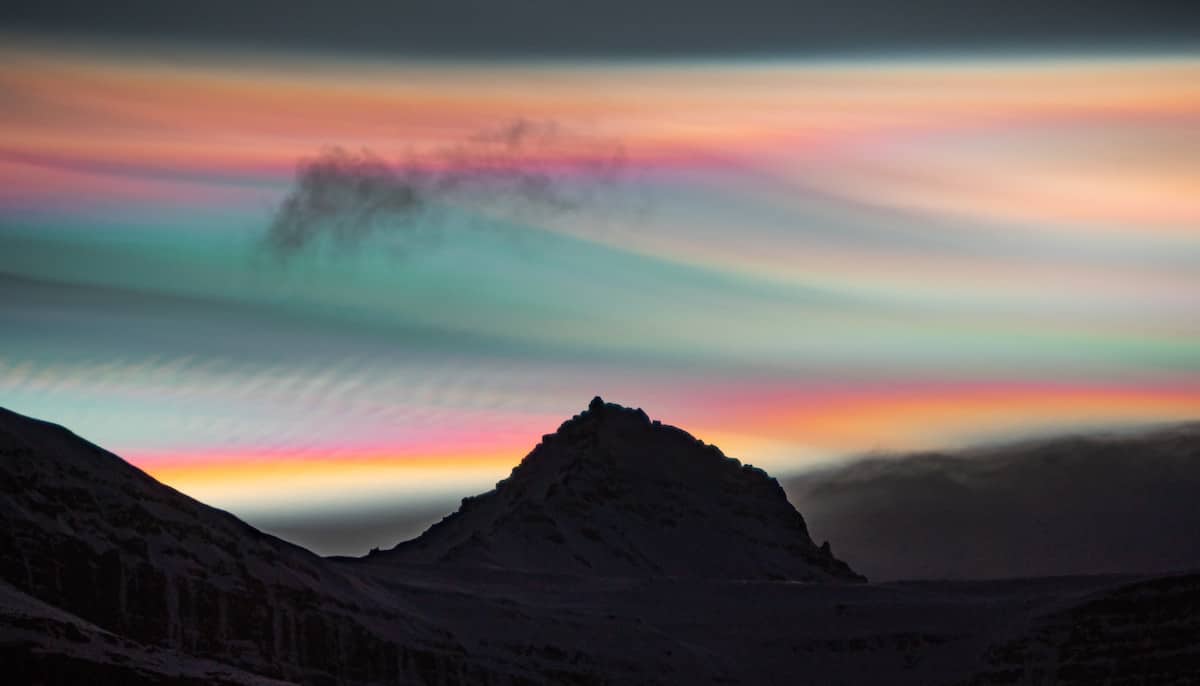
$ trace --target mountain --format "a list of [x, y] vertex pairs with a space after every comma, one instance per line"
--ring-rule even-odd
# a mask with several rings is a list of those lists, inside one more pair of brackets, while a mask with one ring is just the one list
[[[375, 684], [443, 686], [675, 685], [709, 683], [779, 686], [831, 684], [1187, 684], [1200, 666], [1200, 574], [1063, 577], [999, 581], [849, 583], [859, 578], [808, 539], [803, 523], [769, 477], [726, 458], [677, 429], [655, 425], [640, 412], [597, 402], [542, 443], [502, 484], [425, 534], [431, 543], [421, 555], [399, 549], [362, 558], [320, 558], [170, 489], [113, 455], [54, 425], [0, 410], [0, 671], [7, 683], [142, 686], [170, 684], [367, 686]], [[602, 545], [583, 534], [578, 503], [590, 504]], [[698, 494], [667, 498], [661, 481], [671, 476]], [[699, 518], [703, 527], [654, 520], [659, 511]], [[494, 521], [512, 529], [479, 546]], [[671, 556], [682, 555], [699, 569], [683, 569]], [[465, 546], [443, 545], [466, 531]], [[686, 543], [671, 543], [663, 532], [676, 532]]]
[[812, 581], [866, 581], [833, 555], [827, 542], [818, 548], [810, 537], [803, 518], [790, 503], [778, 482], [761, 470], [728, 457], [680, 429], [650, 420], [644, 411], [607, 403], [597, 396], [585, 411], [562, 424], [554, 434], [549, 434], [493, 491], [464, 500], [460, 509], [415, 539], [374, 555], [374, 562], [446, 564], [600, 576], [649, 576]]
[[1162, 573], [1200, 567], [1200, 508], [1195, 505], [1200, 487], [1200, 424], [1183, 424], [1123, 434], [1064, 436], [961, 451], [871, 458], [787, 479], [783, 485], [796, 502], [801, 502], [811, 529], [837, 541], [840, 552], [873, 579], [1026, 577], [1091, 573]]

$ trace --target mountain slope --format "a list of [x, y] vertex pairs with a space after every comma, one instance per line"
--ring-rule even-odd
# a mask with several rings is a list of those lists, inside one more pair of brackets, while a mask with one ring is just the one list
[[536, 447], [495, 490], [463, 501], [461, 508], [416, 539], [372, 556], [373, 563], [436, 563], [603, 576], [661, 576], [701, 578], [824, 581], [863, 581], [844, 563], [833, 556], [827, 543], [820, 548], [812, 542], [802, 516], [792, 507], [778, 483], [761, 470], [744, 465], [677, 428], [650, 421], [644, 412], [606, 403], [596, 397], [587, 410], [568, 421]]
[[207, 506], [164, 486], [126, 462], [59, 427], [0, 409], [0, 577], [20, 592], [130, 641], [218, 661], [273, 678], [306, 682], [353, 683], [385, 680], [395, 683], [422, 683], [430, 673], [461, 667], [460, 648], [393, 604], [387, 595], [307, 551], [259, 532], [227, 513]]

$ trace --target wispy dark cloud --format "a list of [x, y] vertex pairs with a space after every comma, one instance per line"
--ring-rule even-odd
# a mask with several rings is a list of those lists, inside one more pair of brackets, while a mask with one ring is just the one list
[[336, 146], [299, 163], [292, 188], [277, 209], [265, 237], [269, 247], [282, 256], [293, 254], [324, 238], [341, 247], [352, 246], [373, 235], [386, 233], [402, 237], [437, 227], [448, 207], [457, 207], [481, 214], [509, 217], [545, 216], [582, 209], [595, 201], [598, 190], [616, 182], [625, 166], [623, 149], [618, 143], [568, 130], [555, 123], [520, 120], [474, 134], [458, 144], [425, 154], [416, 154], [395, 165], [369, 150], [354, 152]]
[[816, 537], [830, 540], [837, 555], [874, 580], [906, 578], [965, 578], [1039, 576], [1085, 573], [1156, 572], [1200, 567], [1200, 512], [1194, 497], [1200, 490], [1200, 424], [1133, 436], [1068, 438], [957, 454], [926, 454], [871, 459], [789, 480], [784, 486]]

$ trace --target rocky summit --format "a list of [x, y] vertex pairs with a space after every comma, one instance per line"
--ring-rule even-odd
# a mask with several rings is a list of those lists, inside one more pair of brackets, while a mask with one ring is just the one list
[[742, 463], [680, 429], [651, 420], [644, 411], [607, 403], [597, 397], [580, 413], [549, 434], [493, 491], [463, 500], [461, 508], [413, 540], [372, 556], [372, 562], [432, 563], [612, 577], [680, 577], [722, 579], [820, 581], [865, 581], [846, 564], [833, 556], [828, 543], [818, 546], [812, 541], [802, 515], [792, 506], [778, 482], [760, 469]]

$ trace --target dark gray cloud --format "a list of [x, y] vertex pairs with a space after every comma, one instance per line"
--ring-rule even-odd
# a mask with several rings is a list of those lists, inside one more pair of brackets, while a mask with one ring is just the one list
[[927, 454], [871, 459], [785, 481], [785, 490], [805, 517], [815, 538], [830, 540], [836, 554], [871, 579], [1016, 577], [1087, 573], [1156, 572], [1200, 567], [1200, 510], [1195, 501], [1200, 489], [1200, 428], [1200, 424], [1131, 436], [1067, 438], [957, 454]]
[[909, 0], [846, 0], [834, 3], [817, 0], [606, 0], [602, 2], [563, 2], [555, 0], [445, 0], [437, 3], [396, 0], [341, 0], [335, 3], [280, 0], [213, 0], [189, 3], [131, 0], [113, 4], [77, 0], [18, 0], [0, 4], [0, 26], [20, 30], [123, 38], [140, 37], [166, 42], [183, 41], [322, 52], [330, 51], [423, 56], [563, 56], [860, 53], [864, 52], [1045, 47], [1049, 48], [1194, 46], [1200, 35], [1200, 3], [1171, 0], [1056, 0]]
[[623, 150], [619, 144], [565, 129], [554, 122], [519, 120], [472, 135], [459, 144], [425, 154], [415, 154], [395, 166], [368, 150], [353, 152], [333, 147], [314, 158], [300, 161], [293, 186], [277, 210], [267, 232], [267, 244], [280, 255], [290, 255], [325, 237], [341, 247], [352, 246], [373, 234], [386, 233], [407, 237], [439, 227], [445, 209], [452, 206], [480, 212], [507, 216], [542, 215], [577, 210], [592, 202], [598, 190], [615, 182], [623, 169]]

